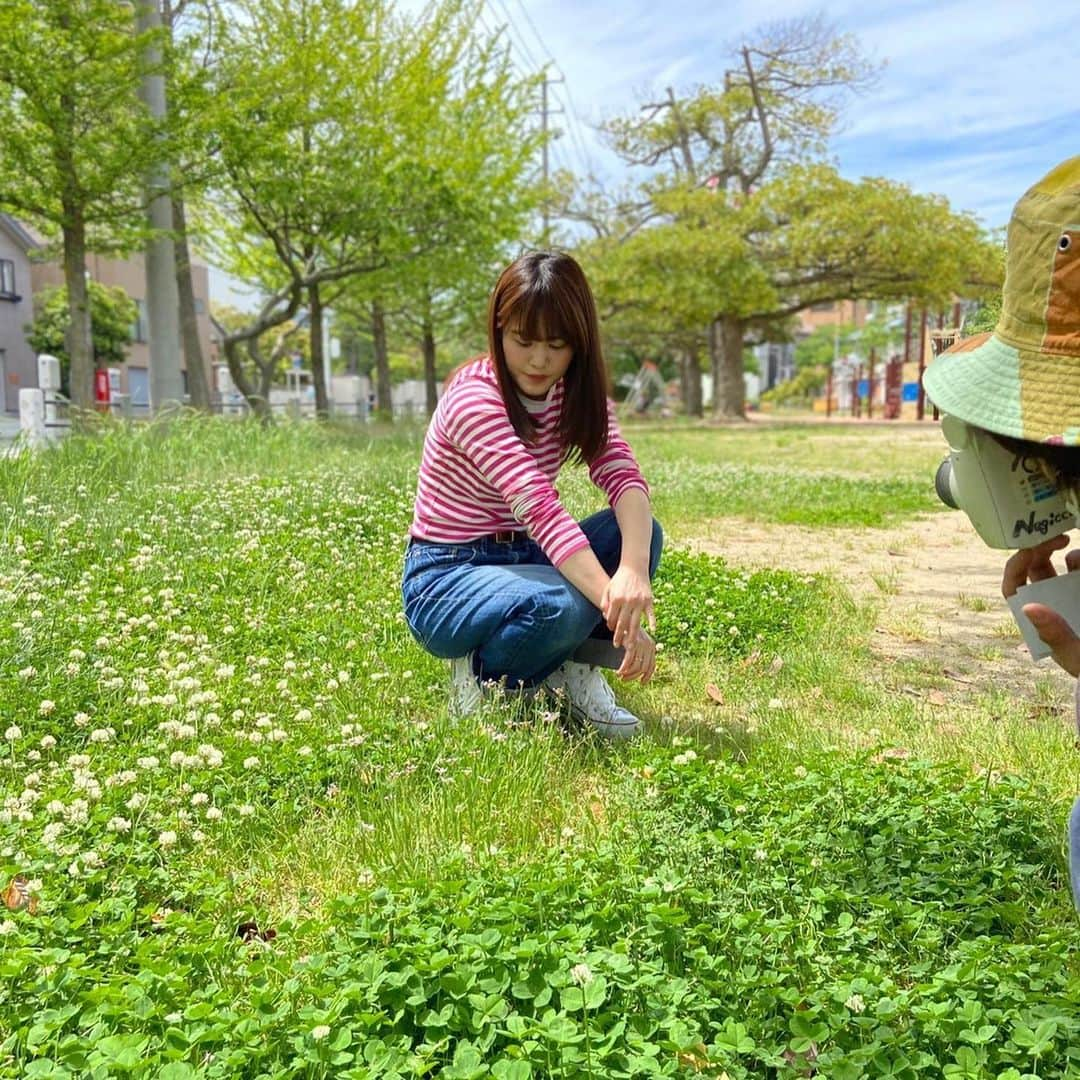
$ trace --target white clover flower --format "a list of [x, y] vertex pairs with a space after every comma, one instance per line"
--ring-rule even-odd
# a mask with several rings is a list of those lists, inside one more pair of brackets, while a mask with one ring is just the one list
[[311, 1031], [311, 1038], [316, 1041], [321, 1041], [327, 1038], [331, 1032], [331, 1028], [327, 1025], [316, 1025]]
[[170, 755], [169, 762], [173, 767], [182, 767], [187, 760], [187, 756], [183, 751], [177, 750]]
[[260, 759], [256, 756], [249, 756], [243, 760], [243, 767], [249, 770], [258, 768], [260, 764]]
[[865, 1002], [862, 996], [858, 994], [853, 994], [845, 1001], [845, 1005], [848, 1009], [857, 1014], [862, 1013], [865, 1009]]
[[304, 757], [310, 757], [313, 753], [313, 749], [309, 746], [306, 745], [299, 748], [297, 752], [299, 756]]
[[29, 680], [36, 676], [37, 670], [33, 666], [29, 666], [22, 669], [18, 672], [19, 677], [24, 680]]
[[100, 855], [95, 850], [88, 850], [79, 856], [81, 862], [88, 868], [99, 868], [103, 865], [103, 861]]
[[106, 743], [112, 740], [115, 733], [113, 728], [100, 728], [92, 731], [89, 737], [90, 743]]
[[137, 812], [147, 805], [149, 798], [145, 793], [139, 792], [134, 792], [131, 796], [125, 803], [125, 807], [130, 811]]
[[126, 833], [130, 831], [131, 827], [131, 822], [126, 818], [115, 816], [108, 821], [106, 827], [108, 831], [116, 833]]
[[571, 968], [570, 974], [575, 983], [580, 986], [587, 984], [592, 979], [593, 974], [589, 966], [584, 963], [580, 963]]
[[58, 816], [64, 813], [66, 806], [61, 800], [53, 799], [46, 805], [46, 809], [49, 814], [53, 816]]
[[298, 711], [295, 717], [296, 722], [303, 723], [310, 721], [313, 716], [311, 710], [305, 708]]
[[206, 811], [205, 816], [208, 821], [217, 821], [221, 819], [223, 813], [221, 809], [217, 807], [209, 807]]
[[240, 817], [249, 817], [255, 813], [255, 807], [250, 804], [243, 804], [236, 808]]
[[52, 750], [57, 744], [57, 740], [51, 735], [46, 735], [41, 738], [39, 746], [40, 745], [43, 750]]
[[204, 792], [196, 792], [191, 798], [191, 804], [194, 806], [198, 806], [203, 805], [209, 802], [209, 795]]
[[5, 730], [5, 739], [10, 742], [14, 742], [22, 736], [22, 730], [17, 725], [13, 724]]
[[12, 919], [6, 919], [0, 923], [0, 937], [4, 937], [12, 934], [17, 931], [17, 925]]
[[795, 777], [799, 779], [804, 779], [807, 775], [807, 771], [805, 767], [801, 765], [795, 767], [793, 771]]
[[79, 712], [74, 716], [73, 721], [77, 727], [82, 728], [88, 726], [90, 719], [89, 715], [84, 712]]
[[768, 860], [768, 854], [763, 848], [759, 848], [754, 851], [754, 860], [761, 862]]
[[145, 756], [137, 758], [136, 764], [142, 769], [153, 770], [158, 768], [160, 764], [159, 759], [155, 756]]
[[158, 843], [160, 847], [168, 849], [176, 845], [178, 839], [176, 831], [167, 830], [160, 833], [158, 837]]
[[42, 842], [44, 846], [51, 850], [55, 849], [56, 843], [63, 832], [65, 827], [63, 823], [59, 822], [52, 822], [45, 826], [42, 836]]
[[196, 829], [191, 834], [191, 838], [194, 843], [199, 844], [203, 843], [206, 838], [206, 834], [200, 830]]

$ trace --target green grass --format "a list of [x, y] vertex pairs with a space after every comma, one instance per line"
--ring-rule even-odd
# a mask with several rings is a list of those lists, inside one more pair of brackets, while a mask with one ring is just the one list
[[[490, 704], [467, 722], [446, 715], [446, 667], [417, 648], [402, 621], [397, 587], [421, 435], [192, 421], [126, 431], [119, 428], [0, 466], [0, 889], [18, 872], [30, 879], [40, 908], [0, 912], [0, 1076], [288, 1077], [777, 1076], [1010, 1077], [1071, 1077], [1080, 1066], [1079, 984], [1060, 826], [1080, 776], [1062, 701], [1048, 684], [1030, 701], [994, 694], [933, 704], [932, 677], [873, 665], [867, 645], [877, 616], [822, 576], [752, 571], [678, 548], [703, 518], [755, 514], [740, 484], [749, 476], [760, 486], [757, 504], [823, 524], [889, 523], [924, 508], [919, 468], [937, 454], [921, 434], [906, 455], [894, 436], [796, 430], [635, 432], [671, 543], [657, 585], [662, 664], [652, 685], [621, 688], [620, 697], [646, 720], [647, 738], [621, 751], [571, 737], [542, 709]], [[562, 486], [576, 511], [596, 508], [579, 474]], [[877, 468], [874, 447], [893, 462], [895, 476]]]

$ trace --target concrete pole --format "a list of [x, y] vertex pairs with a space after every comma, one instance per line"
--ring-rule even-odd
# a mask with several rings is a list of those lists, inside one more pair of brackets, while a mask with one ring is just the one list
[[[155, 234], [145, 250], [146, 302], [149, 330], [150, 374], [150, 405], [154, 413], [181, 405], [184, 400], [179, 321], [179, 300], [175, 274], [174, 244], [170, 234], [173, 226], [170, 187], [169, 162], [161, 159], [147, 174], [145, 182], [149, 206], [148, 221]], [[154, 118], [162, 122], [166, 116], [165, 78], [163, 74], [151, 73], [144, 76], [139, 96]], [[157, 0], [139, 0], [136, 17], [136, 33], [160, 32], [162, 23]], [[161, 49], [156, 44], [146, 50], [146, 58], [151, 68], [160, 67]]]

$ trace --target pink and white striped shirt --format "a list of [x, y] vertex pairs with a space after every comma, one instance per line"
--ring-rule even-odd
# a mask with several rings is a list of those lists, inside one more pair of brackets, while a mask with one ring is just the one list
[[[464, 543], [497, 531], [523, 529], [537, 542], [555, 567], [589, 544], [583, 532], [560, 502], [554, 483], [564, 458], [559, 442], [558, 427], [565, 387], [561, 378], [540, 403], [522, 398], [538, 430], [535, 443], [524, 443], [514, 431], [499, 389], [494, 364], [486, 356], [460, 369], [443, 395], [428, 428], [421, 461], [411, 537], [442, 543]], [[608, 444], [589, 467], [590, 479], [604, 491], [612, 508], [625, 491], [636, 487], [648, 494], [648, 488], [630, 448], [619, 432], [612, 403], [608, 401]]]

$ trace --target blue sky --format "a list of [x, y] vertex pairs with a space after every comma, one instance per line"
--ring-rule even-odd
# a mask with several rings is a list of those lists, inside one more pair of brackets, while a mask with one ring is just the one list
[[[943, 193], [955, 208], [974, 211], [989, 225], [1003, 225], [1022, 191], [1060, 161], [1080, 152], [1080, 95], [1077, 91], [1076, 45], [1080, 39], [1080, 0], [1062, 0], [1036, 8], [1024, 0], [908, 0], [904, 2], [841, 0], [823, 5], [787, 0], [717, 2], [713, 0], [484, 0], [484, 18], [489, 26], [503, 25], [522, 65], [551, 57], [567, 80], [554, 94], [566, 106], [567, 90], [574, 111], [556, 123], [573, 125], [597, 167], [614, 179], [620, 166], [596, 142], [590, 126], [611, 114], [628, 114], [669, 85], [682, 90], [721, 80], [731, 46], [761, 23], [821, 12], [839, 31], [854, 34], [867, 56], [886, 65], [876, 86], [848, 104], [832, 150], [842, 172], [850, 176], [879, 175], [906, 182], [918, 191]], [[583, 153], [567, 133], [555, 150], [556, 161], [580, 171]]]
[[[564, 133], [552, 148], [552, 165], [582, 173], [591, 169], [612, 186], [632, 178], [597, 138], [592, 127], [605, 117], [634, 114], [640, 104], [673, 85], [677, 92], [721, 80], [733, 44], [765, 22], [821, 13], [841, 32], [853, 34], [867, 57], [885, 65], [875, 87], [849, 102], [831, 149], [839, 168], [847, 176], [878, 175], [905, 182], [918, 191], [945, 195], [955, 209], [974, 211], [987, 226], [1004, 226], [1019, 195], [1057, 163], [1080, 152], [1080, 94], [1077, 90], [1077, 45], [1080, 40], [1080, 0], [1056, 0], [1038, 12], [1027, 0], [839, 0], [823, 5], [793, 0], [652, 0], [483, 0], [481, 19], [488, 31], [503, 29], [519, 68], [530, 72], [551, 61], [566, 82], [552, 87], [552, 106], [567, 110], [551, 122]], [[225, 276], [214, 271], [211, 286], [216, 299], [251, 307], [230, 291]], [[420, 10], [424, 0], [400, 0], [401, 9]]]

